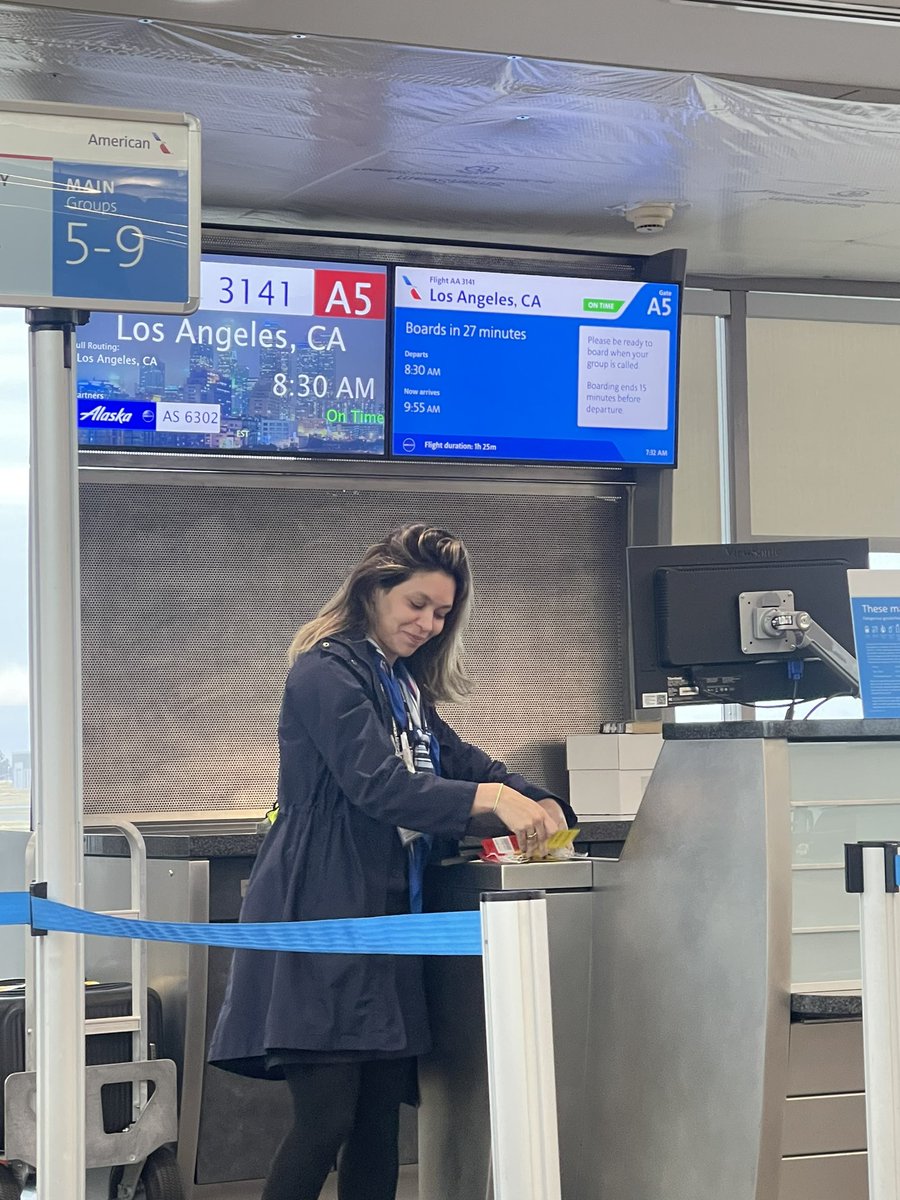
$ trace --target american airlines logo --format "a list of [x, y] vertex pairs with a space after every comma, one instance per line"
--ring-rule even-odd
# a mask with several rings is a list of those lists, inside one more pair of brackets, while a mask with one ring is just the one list
[[109, 423], [130, 424], [135, 413], [120, 408], [116, 410], [109, 410], [103, 405], [99, 405], [92, 409], [81, 412], [79, 416], [79, 421], [98, 421]]

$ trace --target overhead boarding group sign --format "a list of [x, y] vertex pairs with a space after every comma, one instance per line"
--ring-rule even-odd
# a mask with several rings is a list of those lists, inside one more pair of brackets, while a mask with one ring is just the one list
[[65, 105], [0, 103], [0, 305], [169, 313], [194, 311], [199, 299], [200, 215], [199, 124], [189, 115]]

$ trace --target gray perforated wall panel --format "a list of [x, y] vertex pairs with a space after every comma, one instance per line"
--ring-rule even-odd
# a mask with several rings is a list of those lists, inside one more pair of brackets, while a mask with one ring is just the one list
[[285, 651], [296, 629], [316, 612], [367, 545], [404, 520], [425, 519], [459, 532], [471, 550], [476, 580], [476, 610], [466, 641], [477, 688], [468, 704], [444, 711], [460, 734], [531, 778], [565, 790], [564, 736], [595, 731], [600, 720], [621, 718], [625, 705], [624, 564], [626, 529], [625, 494], [472, 494], [324, 488], [111, 482], [102, 479], [81, 484], [85, 809], [89, 813], [185, 813], [207, 810], [266, 810], [275, 796], [276, 722], [286, 670]]

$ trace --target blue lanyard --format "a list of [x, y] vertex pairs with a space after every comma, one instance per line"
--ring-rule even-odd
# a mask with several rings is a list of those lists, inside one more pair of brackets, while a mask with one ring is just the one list
[[[423, 728], [416, 728], [400, 682], [383, 655], [379, 652], [379, 677], [389, 700], [396, 727], [400, 736], [404, 735], [419, 745], [426, 741], [435, 776], [440, 774], [440, 748], [436, 737], [426, 729], [421, 701], [419, 705]], [[432, 835], [422, 834], [408, 843], [409, 862], [408, 875], [411, 913], [421, 913], [423, 909], [423, 894], [424, 872], [430, 857], [433, 840]], [[412, 693], [414, 684], [406, 671], [406, 683]], [[416, 760], [408, 741], [406, 751], [412, 753], [410, 764]], [[404, 667], [398, 667], [398, 671], [405, 671]]]
[[399, 684], [386, 659], [379, 657], [379, 676], [389, 701], [394, 718], [399, 728], [407, 731], [411, 730], [411, 718]]
[[379, 675], [390, 704], [395, 721], [399, 729], [404, 731], [417, 742], [424, 741], [426, 734], [435, 774], [440, 774], [440, 748], [436, 737], [428, 730], [423, 718], [421, 728], [415, 727], [400, 684], [386, 659], [379, 655]]

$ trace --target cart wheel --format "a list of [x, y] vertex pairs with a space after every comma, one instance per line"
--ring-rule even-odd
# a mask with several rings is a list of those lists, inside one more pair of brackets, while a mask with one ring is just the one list
[[[167, 1147], [161, 1147], [152, 1153], [147, 1159], [140, 1177], [137, 1194], [143, 1195], [143, 1200], [183, 1200], [184, 1195], [182, 1181], [176, 1157], [173, 1151]], [[0, 1200], [6, 1199], [0, 1195]]]
[[0, 1200], [20, 1200], [21, 1192], [18, 1181], [13, 1173], [7, 1166], [0, 1164]]

